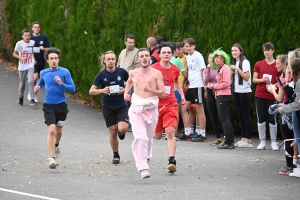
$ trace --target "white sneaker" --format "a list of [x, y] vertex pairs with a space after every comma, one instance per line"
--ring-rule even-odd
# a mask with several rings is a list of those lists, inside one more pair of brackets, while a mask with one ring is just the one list
[[28, 100], [31, 101], [31, 97], [29, 92], [28, 95]]
[[150, 175], [149, 170], [145, 169], [146, 170], [142, 170], [141, 173], [141, 179], [145, 179], [150, 177]]
[[264, 150], [265, 148], [265, 142], [261, 141], [257, 148], [259, 150]]
[[298, 177], [300, 178], [300, 168], [298, 167], [296, 168], [294, 168], [292, 173], [289, 173], [289, 176]]
[[55, 153], [60, 153], [60, 149], [57, 145], [57, 147], [55, 147]]
[[56, 160], [54, 158], [50, 158], [49, 167], [51, 169], [56, 169]]
[[273, 151], [278, 151], [279, 149], [279, 148], [277, 144], [277, 142], [271, 142], [271, 147]]
[[236, 147], [237, 147], [245, 141], [241, 140], [237, 142], [233, 145]]
[[38, 102], [37, 94], [36, 96], [35, 94], [34, 101], [37, 102]]
[[242, 142], [242, 143], [237, 146], [240, 148], [253, 148], [253, 147], [252, 143], [249, 143], [245, 141]]

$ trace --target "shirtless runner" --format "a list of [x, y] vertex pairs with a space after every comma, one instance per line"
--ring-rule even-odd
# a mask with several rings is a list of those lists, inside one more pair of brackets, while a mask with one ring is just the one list
[[[149, 50], [145, 48], [140, 48], [138, 52], [137, 58], [140, 64], [140, 68], [138, 68], [129, 72], [129, 78], [126, 85], [124, 96], [125, 101], [131, 101], [132, 103], [128, 113], [132, 127], [132, 131], [134, 136], [134, 140], [132, 144], [132, 149], [133, 153], [136, 163], [137, 170], [141, 173], [141, 178], [144, 179], [150, 177], [148, 161], [152, 156], [152, 151], [153, 137], [155, 129], [157, 124], [158, 116], [158, 97], [164, 97], [165, 93], [163, 79], [162, 75], [160, 71], [150, 67], [150, 61], [151, 59]], [[134, 92], [132, 98], [128, 93], [132, 87], [134, 87]]]

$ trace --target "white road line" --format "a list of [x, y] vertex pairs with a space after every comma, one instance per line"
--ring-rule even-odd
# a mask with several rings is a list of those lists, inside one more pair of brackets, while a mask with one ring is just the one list
[[15, 190], [10, 190], [2, 188], [0, 188], [0, 192], [2, 189], [2, 191], [7, 192], [18, 194], [26, 196], [28, 196], [42, 199], [51, 200], [60, 200], [58, 199], [47, 197], [36, 195], [31, 194], [22, 192], [14, 191]]

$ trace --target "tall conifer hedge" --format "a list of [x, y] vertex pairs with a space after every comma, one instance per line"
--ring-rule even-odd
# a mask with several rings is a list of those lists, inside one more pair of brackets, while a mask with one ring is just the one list
[[[287, 54], [287, 48], [292, 45], [299, 45], [298, 36], [300, 32], [300, 26], [298, 25], [300, 0], [291, 0], [287, 1], [281, 0], [276, 1], [266, 0], [242, 0], [238, 1], [224, 0], [207, 1], [203, 0], [154, 0], [150, 1], [144, 0], [67, 0], [63, 1], [51, 0], [44, 1], [30, 0], [23, 1], [15, 0], [5, 0], [5, 14], [12, 46], [21, 38], [21, 29], [26, 28], [31, 28], [31, 22], [36, 21], [41, 23], [42, 33], [46, 34], [49, 38], [51, 45], [62, 50], [61, 66], [68, 68], [72, 74], [78, 91], [83, 99], [90, 99], [88, 92], [95, 76], [101, 69], [98, 58], [100, 54], [108, 50], [112, 50], [118, 55], [124, 47], [123, 36], [129, 33], [136, 35], [136, 47], [146, 47], [145, 42], [148, 36], [163, 35], [170, 41], [181, 41], [189, 36], [197, 40], [197, 50], [204, 55], [221, 46], [227, 53], [231, 54], [231, 46], [235, 43], [239, 43], [243, 46], [246, 56], [253, 67], [255, 62], [264, 58], [261, 46], [264, 42], [270, 41], [275, 44], [275, 54]], [[256, 116], [254, 112], [255, 105], [253, 101], [253, 123], [256, 127]], [[236, 117], [234, 107], [232, 103], [231, 115]], [[13, 49], [6, 49], [8, 55], [12, 54]], [[232, 118], [236, 127], [238, 119]], [[100, 97], [94, 99], [100, 104]]]

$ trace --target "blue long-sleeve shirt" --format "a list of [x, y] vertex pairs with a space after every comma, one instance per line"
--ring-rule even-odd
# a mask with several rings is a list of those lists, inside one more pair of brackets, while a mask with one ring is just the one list
[[[58, 66], [58, 68], [56, 69], [52, 69], [48, 68], [41, 71], [40, 74], [40, 79], [37, 85], [41, 88], [45, 87], [45, 96], [44, 103], [49, 104], [59, 104], [65, 102], [66, 102], [65, 92], [68, 91], [74, 93], [75, 91], [75, 86], [70, 73], [68, 69]], [[57, 76], [61, 78], [62, 83], [60, 86], [56, 81], [55, 83], [54, 77]]]

